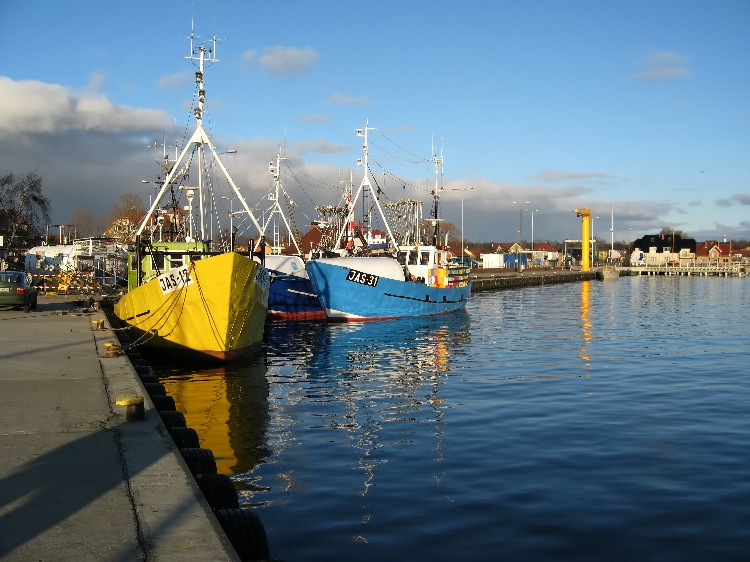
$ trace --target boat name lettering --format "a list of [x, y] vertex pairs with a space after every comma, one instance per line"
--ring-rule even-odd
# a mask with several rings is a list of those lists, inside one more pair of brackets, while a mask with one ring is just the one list
[[271, 279], [270, 278], [270, 273], [266, 268], [261, 266], [258, 270], [256, 274], [255, 281], [256, 285], [260, 287], [262, 290], [266, 290], [269, 288]]
[[379, 278], [379, 276], [373, 275], [369, 273], [363, 272], [357, 270], [351, 269], [347, 276], [347, 280], [350, 281], [373, 287], [377, 286]]
[[157, 278], [159, 282], [162, 293], [167, 294], [180, 289], [185, 286], [192, 284], [193, 281], [190, 275], [189, 270], [187, 265], [167, 271]]

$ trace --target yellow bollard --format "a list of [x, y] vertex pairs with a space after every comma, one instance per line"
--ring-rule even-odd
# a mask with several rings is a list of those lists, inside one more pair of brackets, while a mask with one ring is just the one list
[[106, 352], [106, 356], [110, 358], [118, 356], [120, 350], [119, 345], [113, 342], [105, 342]]
[[125, 416], [127, 421], [142, 421], [145, 419], [144, 400], [142, 396], [132, 395], [127, 396], [121, 396], [116, 399], [116, 404], [119, 406], [126, 406], [126, 411]]

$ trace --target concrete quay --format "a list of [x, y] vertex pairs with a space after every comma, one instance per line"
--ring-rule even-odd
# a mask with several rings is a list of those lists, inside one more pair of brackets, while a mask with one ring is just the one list
[[473, 281], [472, 286], [472, 293], [476, 292], [505, 289], [509, 289], [532, 286], [591, 280], [597, 279], [597, 273], [593, 271], [586, 272], [555, 269], [556, 270], [548, 270], [541, 268], [527, 268], [519, 272], [514, 270], [488, 269], [472, 270]]
[[[122, 354], [108, 357], [105, 342], [117, 341], [103, 311], [84, 307], [76, 296], [40, 296], [36, 312], [0, 310], [0, 459], [0, 560], [19, 561], [36, 560], [177, 561], [237, 561], [238, 557], [149, 398], [129, 358]], [[125, 421], [125, 407], [116, 405], [116, 398], [127, 394], [144, 396], [145, 420]]]

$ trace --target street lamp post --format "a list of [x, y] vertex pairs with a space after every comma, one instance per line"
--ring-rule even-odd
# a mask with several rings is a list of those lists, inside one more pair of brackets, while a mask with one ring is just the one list
[[460, 264], [463, 265], [464, 255], [465, 257], [464, 238], [464, 196], [463, 192], [467, 190], [473, 190], [473, 187], [468, 187], [464, 188], [452, 188], [453, 191], [461, 191], [461, 253]]
[[591, 217], [591, 265], [594, 266], [596, 265], [596, 236], [594, 236], [594, 219], [599, 220], [599, 217]]
[[190, 238], [189, 242], [193, 242], [193, 209], [192, 202], [194, 197], [194, 193], [193, 189], [188, 189], [187, 193], [187, 197], [189, 209], [189, 238]]
[[534, 209], [532, 210], [531, 211], [531, 240], [532, 264], [533, 266], [534, 250], [534, 213], [539, 211], [538, 209]]
[[529, 205], [532, 203], [528, 201], [519, 203], [514, 201], [513, 204], [520, 204], [519, 221], [519, 236], [518, 247], [519, 245], [518, 252], [518, 268], [520, 272], [522, 268], [521, 265], [521, 254], [522, 232], [522, 226], [523, 206], [524, 204]]
[[[214, 199], [212, 195], [211, 200], [211, 212], [210, 233], [210, 237], [212, 248], [213, 249], [214, 238], [214, 234], [213, 227], [214, 223], [213, 219], [214, 215]], [[217, 158], [224, 154], [236, 154], [238, 149], [230, 148], [223, 152], [217, 154]], [[211, 166], [215, 165], [215, 160], [211, 162]], [[221, 199], [229, 199], [222, 195]], [[230, 200], [230, 208], [231, 206], [231, 198]]]
[[234, 214], [233, 209], [233, 198], [224, 196], [220, 197], [226, 200], [227, 198], [230, 202], [230, 210], [229, 214], [230, 222], [230, 245], [229, 252], [234, 251], [234, 235], [233, 218]]

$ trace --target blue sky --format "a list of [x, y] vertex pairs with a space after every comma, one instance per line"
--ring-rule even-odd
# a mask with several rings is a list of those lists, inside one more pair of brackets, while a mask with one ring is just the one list
[[314, 205], [336, 204], [338, 179], [353, 172], [356, 184], [361, 178], [361, 140], [354, 135], [367, 121], [379, 131], [372, 135], [372, 158], [389, 174], [381, 180], [387, 197], [398, 198], [407, 192], [390, 174], [419, 189], [408, 195], [428, 200], [435, 173], [426, 159], [442, 148], [444, 161], [442, 216], [460, 227], [463, 195], [465, 237], [477, 241], [512, 241], [518, 239], [522, 201], [524, 238], [529, 241], [533, 209], [535, 240], [580, 238], [580, 222], [573, 209], [591, 207], [595, 235], [608, 240], [610, 205], [614, 206], [616, 240], [628, 241], [670, 226], [699, 239], [750, 238], [750, 0], [512, 1], [384, 1], [373, 3], [288, 1], [284, 3], [176, 1], [107, 3], [84, 1], [65, 3], [44, 0], [32, 3], [5, 2], [0, 5], [0, 43], [4, 57], [0, 70], [0, 173], [37, 171], [52, 202], [53, 222], [65, 222], [77, 208], [105, 215], [124, 192], [151, 193], [140, 180], [156, 178], [154, 139], [181, 142], [189, 122], [195, 66], [187, 59], [191, 26], [203, 39], [217, 33], [219, 62], [207, 69], [207, 128], [218, 148], [239, 150], [224, 161], [248, 200], [259, 202], [269, 189], [268, 164], [284, 142], [291, 174], [281, 178], [300, 208], [299, 222], [303, 230], [315, 216]]

